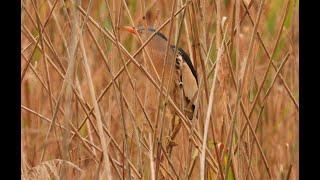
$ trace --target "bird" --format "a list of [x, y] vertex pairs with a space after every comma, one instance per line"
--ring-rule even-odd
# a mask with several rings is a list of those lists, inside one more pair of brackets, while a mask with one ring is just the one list
[[[155, 29], [151, 27], [137, 26], [139, 27], [126, 26], [122, 26], [121, 29], [137, 36], [138, 35], [141, 37], [142, 41], [146, 41], [155, 31], [157, 33], [151, 39], [145, 47], [155, 68], [160, 78], [164, 68], [165, 72], [164, 79], [163, 81], [168, 84], [167, 91], [172, 98], [174, 102], [177, 106], [181, 108], [187, 117], [192, 120], [194, 114], [196, 103], [196, 95], [199, 88], [198, 85], [198, 77], [197, 72], [189, 56], [182, 48], [171, 45], [170, 44], [168, 52], [168, 56], [169, 57], [165, 58], [168, 41], [167, 37], [163, 34]], [[175, 50], [177, 51], [176, 56], [175, 55]], [[151, 65], [148, 67], [152, 69]], [[170, 74], [170, 70], [172, 73]]]

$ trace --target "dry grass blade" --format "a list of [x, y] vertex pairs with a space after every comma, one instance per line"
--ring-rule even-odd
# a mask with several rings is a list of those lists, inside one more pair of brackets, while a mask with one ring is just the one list
[[102, 146], [103, 154], [103, 161], [104, 167], [102, 172], [101, 177], [107, 177], [111, 180], [112, 178], [111, 173], [110, 164], [108, 156], [108, 144], [109, 140], [105, 137], [105, 135], [103, 131], [103, 124], [100, 112], [99, 106], [97, 102], [97, 98], [96, 97], [90, 69], [86, 55], [85, 49], [83, 44], [83, 40], [81, 36], [80, 38], [80, 45], [83, 55], [83, 62], [85, 69], [86, 75], [88, 80], [90, 93], [91, 101], [93, 105], [95, 114], [96, 115], [98, 132], [100, 139], [99, 137]]
[[24, 179], [60, 179], [59, 176], [60, 169], [63, 164], [68, 166], [69, 167], [78, 171], [81, 173], [84, 171], [72, 162], [59, 159], [52, 159], [54, 160], [46, 161], [45, 161], [29, 170], [27, 173], [28, 174], [23, 175]]
[[21, 152], [21, 178], [26, 179], [174, 179], [215, 179], [219, 180], [236, 179], [298, 179], [299, 171], [298, 165], [299, 85], [299, 30], [298, 26], [299, 0], [177, 0], [171, 1], [157, 0], [87, 0], [47, 1], [23, 0], [21, 10]]
[[[224, 46], [222, 45], [219, 49], [218, 52], [216, 61], [217, 65], [215, 71], [211, 88], [210, 92], [208, 108], [206, 114], [204, 129], [203, 141], [202, 146], [202, 152], [200, 156], [200, 178], [203, 180], [205, 179], [205, 164], [206, 146], [208, 134], [209, 125], [213, 109], [212, 107], [214, 98], [215, 87], [217, 78], [217, 74], [219, 71], [221, 63], [220, 65], [219, 60], [220, 62], [224, 53]], [[224, 179], [224, 176], [221, 165], [220, 161], [218, 158], [219, 170], [221, 178], [222, 179]], [[214, 145], [215, 151], [217, 156], [218, 156], [217, 149], [216, 145]], [[222, 43], [223, 44], [224, 44], [226, 33], [225, 33], [223, 38]]]
[[289, 180], [290, 178], [291, 173], [292, 169], [292, 165], [293, 166], [291, 163], [290, 165], [287, 176], [286, 175], [286, 180]]

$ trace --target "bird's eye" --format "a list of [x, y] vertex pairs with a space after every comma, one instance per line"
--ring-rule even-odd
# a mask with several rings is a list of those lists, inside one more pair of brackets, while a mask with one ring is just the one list
[[136, 33], [137, 31], [140, 35], [142, 33], [143, 29], [143, 27], [137, 26], [139, 27], [135, 27]]

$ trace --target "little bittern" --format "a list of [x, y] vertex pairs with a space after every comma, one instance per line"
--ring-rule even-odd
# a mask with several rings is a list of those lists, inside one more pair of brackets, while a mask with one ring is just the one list
[[[158, 32], [155, 35], [145, 47], [148, 53], [153, 64], [160, 78], [162, 73], [163, 69], [165, 70], [163, 82], [168, 85], [164, 87], [166, 87], [169, 94], [173, 99], [177, 106], [180, 107], [190, 120], [192, 119], [195, 107], [195, 97], [198, 90], [198, 84], [197, 73], [187, 53], [181, 48], [177, 48], [176, 56], [174, 59], [175, 46], [171, 45], [169, 47], [168, 53], [166, 58], [166, 51], [168, 40], [162, 33]], [[143, 27], [136, 28], [127, 26], [123, 26], [122, 29], [134, 34], [137, 35], [139, 34], [142, 40], [148, 39], [156, 30], [152, 28], [147, 28], [147, 30]], [[164, 64], [165, 58], [166, 60]]]

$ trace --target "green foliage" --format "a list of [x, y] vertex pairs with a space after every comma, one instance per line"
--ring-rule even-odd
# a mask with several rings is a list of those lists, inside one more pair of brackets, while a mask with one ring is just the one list
[[111, 20], [107, 18], [106, 17], [103, 21], [103, 27], [109, 30], [113, 29], [112, 28]]
[[86, 137], [88, 134], [87, 127], [86, 123], [85, 125], [83, 125], [79, 132], [82, 137]]
[[192, 159], [194, 159], [198, 157], [199, 155], [199, 150], [198, 149], [194, 149], [192, 152]]
[[254, 102], [253, 101], [257, 93], [257, 87], [256, 89], [254, 85], [249, 91], [249, 95], [248, 93], [249, 98], [248, 96], [250, 102]]
[[214, 148], [214, 141], [211, 139], [209, 139], [207, 145], [208, 143], [208, 148], [211, 150], [215, 149]]
[[282, 52], [283, 54], [285, 46], [289, 43], [287, 43], [287, 38], [285, 38], [286, 34], [286, 32], [285, 34], [283, 30], [282, 35], [282, 36], [279, 40], [278, 45], [276, 49], [273, 57], [273, 61], [274, 61], [278, 62], [284, 60], [279, 58], [281, 58], [280, 56]]
[[132, 12], [136, 12], [137, 6], [137, 1], [129, 1], [128, 6], [128, 7], [131, 13]]
[[227, 178], [228, 176], [227, 180], [234, 180], [234, 175], [232, 171], [231, 166], [228, 171], [228, 175]]
[[99, 13], [102, 14], [108, 13], [106, 11], [107, 7], [105, 2], [101, 2], [99, 8], [100, 6], [99, 11]]
[[294, 12], [296, 7], [299, 7], [295, 5], [298, 3], [298, 0], [295, 1], [291, 1], [289, 6], [287, 18], [285, 21], [284, 26], [285, 28], [289, 28], [291, 26], [293, 18]]
[[37, 46], [35, 50], [35, 51], [32, 57], [32, 63], [38, 62], [41, 58], [42, 54], [39, 48]]

